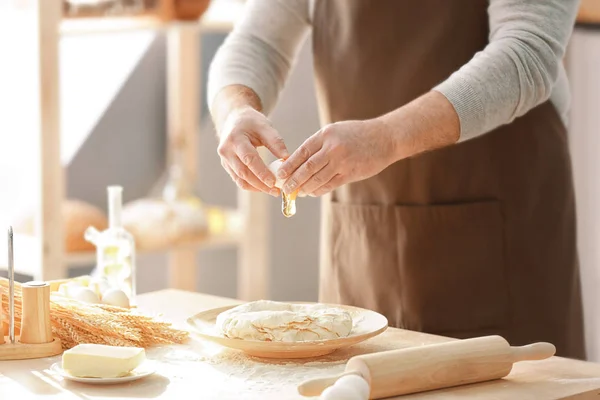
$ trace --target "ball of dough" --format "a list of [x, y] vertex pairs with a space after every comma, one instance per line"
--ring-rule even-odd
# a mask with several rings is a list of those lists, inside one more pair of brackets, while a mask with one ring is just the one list
[[284, 161], [283, 159], [279, 159], [274, 161], [269, 165], [269, 170], [273, 173], [276, 179], [275, 187], [281, 189], [283, 185], [285, 182], [285, 180], [277, 177], [277, 173]]
[[349, 313], [342, 309], [321, 304], [295, 304], [263, 300], [259, 300], [237, 306], [218, 315], [215, 326], [220, 334], [229, 338], [248, 340], [288, 342], [314, 341], [335, 339], [348, 336], [352, 330], [353, 322]]
[[351, 389], [356, 392], [360, 395], [361, 399], [369, 399], [370, 389], [368, 382], [361, 376], [350, 374], [342, 377], [335, 382], [334, 386], [343, 386]]
[[356, 391], [349, 387], [345, 386], [338, 385], [334, 385], [327, 388], [321, 393], [320, 400], [368, 400], [368, 397], [363, 397]]

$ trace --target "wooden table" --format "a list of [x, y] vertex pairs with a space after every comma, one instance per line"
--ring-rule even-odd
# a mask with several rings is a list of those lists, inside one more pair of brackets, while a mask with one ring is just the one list
[[[296, 385], [305, 379], [343, 371], [346, 358], [358, 354], [421, 345], [449, 340], [445, 338], [390, 328], [384, 334], [363, 343], [318, 360], [266, 362], [249, 358], [238, 352], [194, 339], [189, 344], [148, 349], [148, 358], [156, 360], [158, 364], [157, 374], [136, 382], [110, 386], [95, 386], [69, 382], [54, 374], [49, 367], [61, 357], [18, 361], [0, 361], [0, 400], [57, 399], [63, 400], [100, 399], [112, 400], [121, 399], [252, 399], [271, 400], [303, 399], [296, 393]], [[600, 364], [577, 361], [555, 357], [544, 361], [517, 363], [511, 373], [506, 379], [480, 384], [402, 397], [402, 399], [431, 399], [452, 400], [456, 399], [531, 400], [558, 399], [598, 399], [600, 395]], [[204, 310], [238, 303], [234, 300], [175, 290], [164, 290], [139, 296], [140, 308], [149, 313], [163, 313], [165, 318], [182, 328], [187, 317]]]

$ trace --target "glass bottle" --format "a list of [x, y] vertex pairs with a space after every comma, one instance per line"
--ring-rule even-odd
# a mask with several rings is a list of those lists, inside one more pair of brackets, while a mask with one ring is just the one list
[[133, 235], [123, 227], [121, 218], [122, 202], [122, 186], [108, 186], [108, 196], [109, 227], [101, 232], [91, 226], [85, 231], [85, 239], [96, 246], [96, 267], [93, 276], [106, 281], [111, 288], [121, 289], [128, 297], [131, 305], [136, 305], [136, 274], [135, 243]]

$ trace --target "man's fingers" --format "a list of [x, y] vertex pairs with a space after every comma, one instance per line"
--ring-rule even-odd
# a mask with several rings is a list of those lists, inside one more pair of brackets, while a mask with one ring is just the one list
[[264, 129], [262, 136], [263, 136], [263, 145], [275, 156], [280, 159], [287, 159], [289, 156], [289, 152], [285, 144], [283, 139], [275, 129], [269, 126]]
[[[275, 185], [275, 178], [273, 174], [264, 163], [255, 147], [248, 141], [243, 140], [236, 144], [235, 151], [238, 157], [251, 173], [254, 178], [258, 178], [262, 185], [268, 187], [267, 192]], [[254, 185], [252, 176], [247, 178], [244, 178]]]
[[315, 134], [309, 138], [287, 159], [284, 162], [278, 170], [278, 177], [281, 179], [287, 179], [303, 164], [312, 156], [320, 150], [322, 146], [322, 139], [319, 134]]
[[336, 174], [333, 178], [323, 185], [321, 186], [313, 192], [309, 194], [312, 197], [318, 197], [326, 194], [332, 191], [338, 187], [346, 183], [346, 178], [340, 174]]
[[[305, 182], [300, 184], [300, 188], [299, 195], [304, 196], [310, 194], [314, 192], [322, 186], [328, 183], [337, 173], [336, 166], [332, 163], [328, 163], [321, 169], [317, 172], [313, 174]], [[324, 152], [322, 151], [318, 153]]]
[[[286, 181], [282, 190], [286, 193], [292, 193], [299, 188], [304, 189], [304, 185], [318, 174], [322, 170], [328, 166], [330, 161], [326, 151], [322, 149], [316, 153], [305, 161]], [[326, 179], [320, 181], [320, 184], [326, 183], [336, 174], [331, 172], [331, 175], [326, 177]], [[333, 168], [328, 168], [326, 173], [328, 173]], [[321, 176], [317, 176], [317, 181], [323, 177]], [[305, 191], [305, 193], [309, 193], [312, 191]], [[314, 182], [312, 186], [317, 186]]]
[[241, 180], [245, 181], [255, 188], [262, 192], [269, 193], [271, 189], [257, 178], [255, 174], [235, 155], [227, 159], [230, 167]]
[[239, 177], [229, 166], [225, 161], [222, 161], [222, 165], [225, 170], [230, 176], [231, 178], [240, 189], [256, 192], [259, 192], [259, 190], [255, 188], [247, 182]]

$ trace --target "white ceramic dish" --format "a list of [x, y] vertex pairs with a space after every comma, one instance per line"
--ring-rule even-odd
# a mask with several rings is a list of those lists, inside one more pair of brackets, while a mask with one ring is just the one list
[[241, 350], [252, 356], [267, 358], [303, 358], [316, 357], [329, 354], [339, 349], [351, 346], [378, 335], [385, 331], [388, 326], [388, 321], [385, 316], [373, 311], [356, 307], [332, 304], [331, 307], [339, 307], [349, 312], [353, 319], [354, 326], [349, 336], [337, 339], [289, 343], [285, 342], [276, 342], [232, 339], [224, 337], [215, 331], [215, 324], [217, 315], [235, 306], [220, 307], [202, 312], [188, 318], [187, 323], [192, 329], [195, 334], [202, 338], [230, 348]]
[[156, 370], [154, 363], [149, 361], [144, 361], [139, 367], [135, 369], [128, 375], [116, 378], [86, 378], [76, 377], [69, 374], [63, 369], [60, 362], [55, 363], [51, 366], [51, 370], [64, 378], [64, 379], [76, 382], [96, 384], [116, 384], [138, 380], [154, 374]]

